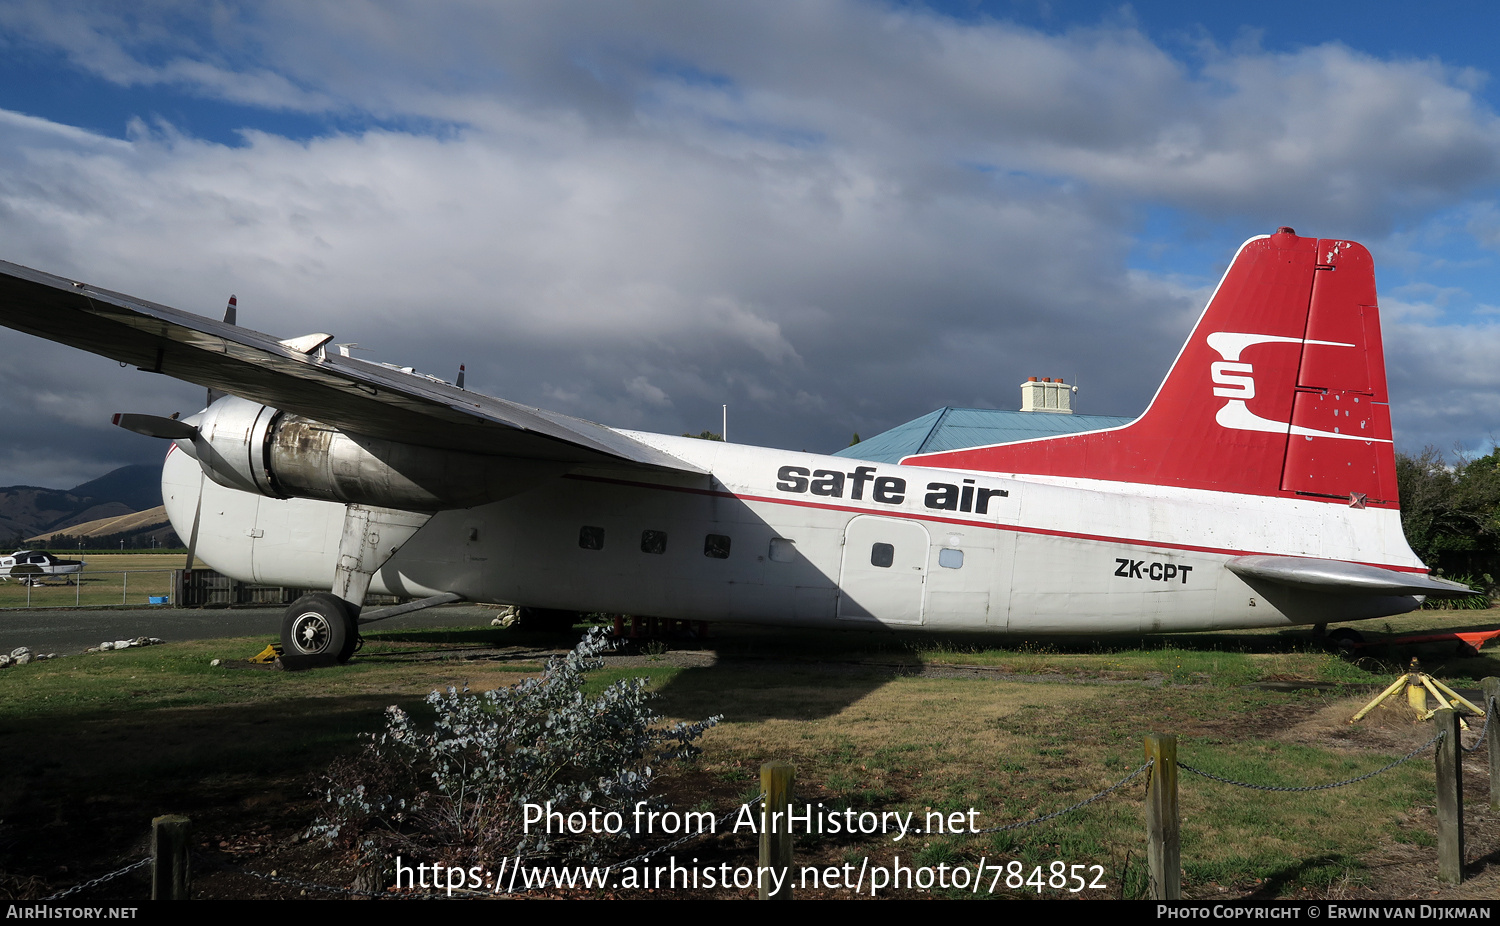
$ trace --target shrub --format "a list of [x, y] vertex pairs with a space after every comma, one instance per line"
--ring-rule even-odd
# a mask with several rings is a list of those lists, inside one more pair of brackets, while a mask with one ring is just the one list
[[1484, 574], [1481, 581], [1467, 575], [1446, 577], [1470, 587], [1475, 593], [1471, 596], [1460, 598], [1427, 598], [1421, 607], [1427, 610], [1487, 610], [1493, 605], [1487, 591], [1494, 584], [1492, 575]]
[[361, 756], [331, 768], [325, 793], [326, 811], [317, 829], [329, 840], [353, 846], [418, 850], [442, 862], [487, 863], [506, 856], [547, 857], [601, 862], [612, 845], [629, 835], [598, 832], [558, 835], [523, 831], [523, 806], [550, 804], [555, 812], [618, 810], [626, 820], [638, 800], [657, 806], [649, 793], [661, 762], [692, 758], [701, 751], [693, 744], [719, 717], [666, 727], [649, 705], [646, 678], [620, 679], [592, 698], [583, 693], [586, 672], [603, 664], [598, 656], [612, 647], [602, 628], [593, 628], [567, 657], [550, 659], [542, 675], [509, 687], [476, 694], [465, 690], [434, 691], [426, 700], [436, 715], [428, 724], [393, 706], [387, 709], [385, 731], [374, 735]]

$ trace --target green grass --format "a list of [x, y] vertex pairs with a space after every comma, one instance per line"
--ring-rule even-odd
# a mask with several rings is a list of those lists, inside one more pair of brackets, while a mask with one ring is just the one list
[[[296, 673], [242, 667], [243, 661], [263, 650], [269, 640], [262, 637], [228, 638], [71, 656], [0, 671], [0, 719], [46, 716], [97, 716], [101, 714], [149, 712], [162, 709], [247, 703], [267, 704], [307, 698], [329, 698], [392, 691], [419, 697], [436, 687], [514, 678], [541, 670], [541, 662], [529, 661], [499, 664], [448, 662], [441, 659], [418, 662], [388, 655], [421, 653], [440, 657], [446, 648], [467, 647], [489, 630], [438, 630], [370, 635], [364, 652], [369, 656], [330, 670]], [[215, 659], [237, 664], [212, 666]]]
[[[1312, 638], [1310, 628], [1088, 639], [1053, 638], [996, 645], [982, 642], [915, 640], [908, 645], [909, 657], [916, 664], [935, 666], [979, 666], [1022, 675], [1058, 675], [1074, 678], [1094, 677], [1116, 680], [1163, 680], [1172, 684], [1231, 688], [1263, 681], [1297, 681], [1332, 685], [1371, 684], [1404, 671], [1408, 660], [1417, 655], [1423, 666], [1442, 675], [1452, 683], [1474, 688], [1483, 677], [1500, 674], [1500, 645], [1493, 645], [1477, 658], [1461, 652], [1453, 642], [1368, 648], [1349, 660]], [[1419, 612], [1390, 619], [1349, 624], [1373, 643], [1400, 635], [1433, 633], [1443, 630], [1488, 630], [1500, 624], [1500, 610], [1473, 612]]]
[[[797, 765], [797, 799], [854, 811], [978, 811], [981, 828], [1030, 820], [1100, 792], [1140, 765], [1145, 733], [1176, 733], [1181, 761], [1225, 777], [1269, 785], [1308, 785], [1365, 774], [1407, 750], [1344, 721], [1369, 695], [1257, 690], [1245, 683], [1292, 678], [1335, 684], [1387, 681], [1377, 660], [1355, 664], [1278, 634], [1217, 635], [1068, 646], [1056, 644], [916, 648], [894, 635], [809, 635], [800, 647], [771, 632], [725, 628], [706, 644], [720, 659], [705, 669], [651, 661], [641, 668], [609, 667], [590, 676], [590, 694], [623, 677], [648, 676], [661, 713], [673, 719], [725, 718], [703, 741], [705, 751], [683, 805], [723, 807], [758, 794], [758, 766], [775, 757]], [[163, 787], [256, 791], [265, 780], [312, 776], [335, 755], [355, 750], [392, 702], [416, 709], [428, 690], [451, 685], [483, 690], [540, 670], [542, 660], [518, 649], [516, 660], [460, 658], [480, 647], [520, 646], [540, 639], [510, 630], [480, 628], [373, 633], [363, 654], [348, 666], [303, 674], [209, 665], [214, 658], [238, 660], [260, 651], [265, 639], [214, 640], [59, 659], [0, 671], [0, 742], [12, 747], [0, 814], [8, 822], [39, 794], [117, 795]], [[1431, 761], [1425, 756], [1371, 780], [1331, 791], [1267, 793], [1182, 774], [1182, 851], [1188, 896], [1290, 895], [1368, 879], [1362, 860], [1384, 842], [1431, 843], [1421, 810], [1432, 802]], [[1109, 887], [1083, 896], [1144, 897], [1142, 782], [1139, 778], [1103, 801], [1045, 824], [1001, 834], [817, 838], [799, 844], [799, 864], [843, 864], [852, 859], [930, 864], [1019, 861], [1027, 871], [1058, 861], [1102, 866]], [[923, 677], [908, 671], [922, 666], [989, 665], [1011, 672], [1109, 684], [1030, 683], [997, 677]], [[1485, 656], [1471, 670], [1496, 675]]]
[[[85, 566], [81, 575], [49, 577], [45, 585], [28, 587], [15, 580], [0, 581], [0, 608], [58, 608], [63, 607], [146, 606], [150, 596], [169, 596], [173, 594], [172, 571], [183, 567], [185, 555], [171, 553], [99, 554], [84, 553]], [[77, 552], [57, 550], [55, 554], [64, 559], [79, 559]]]
[[171, 571], [133, 570], [128, 573], [87, 572], [77, 577], [57, 577], [49, 579], [47, 585], [27, 587], [16, 581], [0, 582], [0, 608], [46, 608], [119, 606], [123, 605], [146, 606], [150, 596], [171, 596], [173, 592]]
[[[776, 674], [781, 685], [767, 685], [763, 672], [742, 679], [727, 662], [713, 669], [714, 685], [698, 684], [698, 670], [682, 673], [663, 689], [678, 711], [724, 710], [730, 753], [743, 764], [767, 754], [791, 758], [815, 795], [828, 806], [885, 804], [901, 809], [980, 807], [984, 826], [1024, 820], [1064, 807], [1113, 783], [1140, 764], [1142, 734], [1153, 731], [1179, 733], [1183, 760], [1229, 778], [1272, 785], [1309, 785], [1361, 775], [1391, 762], [1400, 753], [1361, 745], [1364, 729], [1342, 726], [1368, 695], [1246, 689], [1250, 682], [1300, 680], [1337, 686], [1385, 683], [1389, 666], [1368, 658], [1357, 665], [1299, 639], [1262, 635], [1202, 635], [1190, 645], [1057, 646], [909, 648], [926, 665], [990, 665], [1009, 672], [1111, 680], [1116, 686], [1028, 685], [994, 680], [907, 678], [871, 669], [871, 678], [823, 677], [821, 688], [806, 687], [794, 668]], [[1377, 819], [1395, 819], [1431, 797], [1431, 761], [1426, 756], [1369, 781], [1325, 792], [1251, 791], [1183, 774], [1185, 868], [1190, 888], [1225, 885], [1277, 895], [1359, 882], [1366, 876], [1359, 858], [1388, 835]], [[1104, 865], [1114, 895], [1143, 896], [1140, 781], [1099, 804], [1013, 835], [970, 838], [934, 837], [917, 846], [923, 858], [974, 860], [999, 853], [1033, 866], [1064, 858]], [[1324, 746], [1286, 740], [1273, 718], [1291, 707], [1307, 716], [1334, 715]], [[890, 657], [893, 650], [858, 648], [866, 659]], [[888, 858], [895, 847], [875, 841], [865, 848]], [[1146, 687], [1164, 678], [1168, 688]]]

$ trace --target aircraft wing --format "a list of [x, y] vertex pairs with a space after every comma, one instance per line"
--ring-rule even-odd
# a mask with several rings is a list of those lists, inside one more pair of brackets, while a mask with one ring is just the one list
[[246, 328], [216, 321], [0, 260], [0, 325], [310, 418], [351, 433], [439, 449], [574, 463], [621, 462], [659, 469], [702, 474], [702, 469], [596, 423], [478, 394], [391, 367], [322, 351], [328, 336], [311, 336], [286, 342]]
[[1444, 598], [1466, 597], [1476, 593], [1466, 585], [1425, 575], [1404, 572], [1363, 564], [1335, 560], [1265, 555], [1254, 555], [1235, 558], [1226, 563], [1227, 569], [1244, 578], [1252, 578], [1309, 591], [1343, 595], [1416, 596]]

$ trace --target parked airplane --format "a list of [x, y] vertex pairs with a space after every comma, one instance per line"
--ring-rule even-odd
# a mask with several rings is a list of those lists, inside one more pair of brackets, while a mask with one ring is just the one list
[[326, 348], [331, 335], [282, 340], [11, 264], [0, 264], [0, 323], [229, 394], [187, 420], [118, 414], [120, 426], [171, 441], [162, 488], [172, 523], [202, 560], [245, 582], [332, 589], [306, 596], [286, 611], [282, 633], [287, 665], [308, 665], [351, 656], [365, 594], [371, 590], [435, 602], [460, 598], [567, 611], [600, 611], [791, 626], [1084, 634], [1320, 624], [1390, 615], [1416, 608], [1424, 596], [1468, 595], [1468, 588], [1429, 576], [1402, 536], [1373, 268], [1368, 251], [1352, 242], [1301, 237], [1286, 228], [1244, 243], [1146, 412], [1124, 427], [905, 458], [897, 465], [619, 430], [485, 396]]
[[83, 561], [61, 559], [46, 551], [21, 550], [9, 555], [0, 555], [0, 579], [18, 578], [25, 584], [39, 584], [47, 578], [54, 576], [71, 576], [80, 573], [85, 565]]

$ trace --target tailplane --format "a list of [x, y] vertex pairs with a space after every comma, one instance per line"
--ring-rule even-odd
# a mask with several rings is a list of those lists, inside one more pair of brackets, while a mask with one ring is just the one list
[[1123, 427], [1073, 435], [908, 457], [902, 463], [991, 472], [1094, 479], [1341, 502], [1359, 507], [1398, 507], [1393, 444], [1372, 260], [1367, 249], [1353, 242], [1300, 237], [1287, 227], [1274, 234], [1249, 240], [1241, 247], [1155, 397], [1139, 419]]

